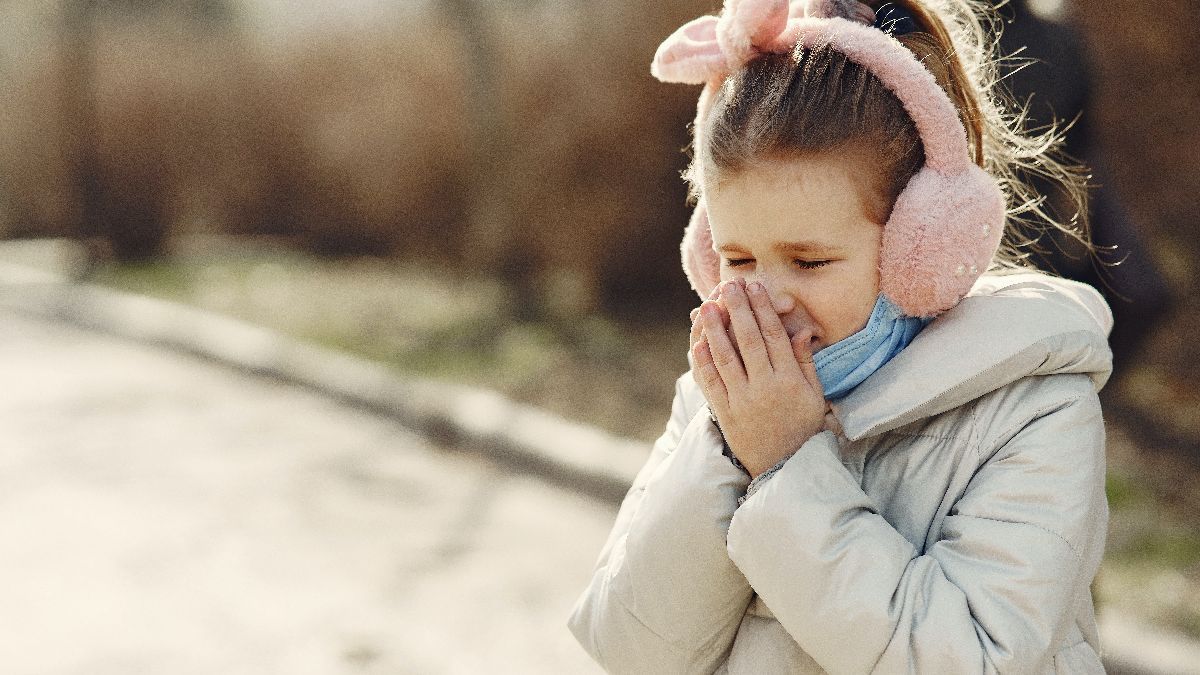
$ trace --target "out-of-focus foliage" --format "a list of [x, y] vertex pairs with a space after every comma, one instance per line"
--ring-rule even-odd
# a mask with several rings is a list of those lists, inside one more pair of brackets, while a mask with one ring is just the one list
[[687, 214], [679, 171], [693, 90], [661, 85], [648, 76], [648, 61], [661, 37], [699, 10], [694, 2], [485, 2], [453, 0], [396, 3], [247, 0], [28, 2], [0, 5], [6, 99], [0, 118], [0, 232], [9, 235], [100, 236], [120, 259], [136, 259], [161, 253], [175, 233], [206, 232], [285, 234], [317, 252], [436, 256], [448, 262], [488, 267], [584, 309], [631, 290], [665, 288], [677, 298], [687, 290], [677, 268], [677, 241]]
[[[657, 43], [688, 18], [719, 8], [718, 0], [527, 0], [512, 3], [475, 0], [177, 0], [14, 0], [0, 5], [0, 70], [7, 88], [0, 112], [0, 233], [8, 236], [71, 235], [104, 242], [123, 260], [152, 256], [169, 247], [172, 234], [203, 232], [285, 234], [312, 251], [430, 258], [518, 282], [520, 306], [559, 307], [568, 314], [600, 307], [682, 310], [694, 303], [679, 270], [677, 243], [688, 214], [680, 177], [697, 88], [657, 83], [647, 68]], [[1200, 131], [1192, 10], [1181, 0], [1159, 4], [1119, 0], [1096, 7], [1073, 3], [1096, 74], [1095, 117], [1116, 187], [1155, 242], [1157, 254], [1178, 290], [1193, 298], [1200, 169], [1189, 154]], [[1200, 314], [1191, 300], [1184, 318], [1169, 333], [1200, 328]]]
[[[9, 32], [23, 31], [35, 44], [7, 66], [14, 90], [4, 120], [4, 188], [9, 203], [5, 225], [11, 234], [105, 234], [124, 258], [158, 253], [157, 235], [200, 230], [299, 234], [313, 246], [346, 251], [396, 247], [401, 239], [416, 249], [434, 232], [459, 220], [447, 198], [463, 146], [461, 73], [452, 66], [454, 31], [430, 18], [404, 20], [397, 15], [359, 26], [295, 27], [286, 40], [264, 41], [239, 6], [210, 0], [190, 3], [140, 2], [8, 3]], [[445, 65], [440, 68], [415, 67], [419, 61]]]

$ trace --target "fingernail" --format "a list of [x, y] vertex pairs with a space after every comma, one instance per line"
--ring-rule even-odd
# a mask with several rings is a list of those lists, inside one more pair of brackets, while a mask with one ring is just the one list
[[754, 281], [749, 284], [748, 289], [752, 292], [756, 293], [760, 293], [765, 291], [765, 287], [759, 281]]

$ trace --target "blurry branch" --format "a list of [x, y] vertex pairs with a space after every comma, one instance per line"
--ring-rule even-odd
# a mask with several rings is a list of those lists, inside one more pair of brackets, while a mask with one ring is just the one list
[[[513, 216], [508, 197], [501, 188], [504, 183], [496, 178], [505, 168], [505, 152], [512, 149], [513, 134], [505, 114], [506, 109], [500, 86], [500, 74], [496, 66], [499, 50], [491, 32], [488, 13], [477, 0], [441, 0], [440, 9], [459, 26], [463, 39], [462, 50], [466, 63], [467, 162], [464, 174], [467, 222], [464, 258], [478, 269], [492, 270], [516, 285], [519, 293], [525, 294], [529, 280], [523, 277], [522, 266], [514, 264], [511, 240], [513, 233]], [[522, 298], [515, 307], [529, 309], [534, 305]]]
[[63, 15], [61, 47], [63, 51], [62, 104], [65, 126], [61, 139], [64, 146], [62, 156], [72, 163], [68, 170], [78, 194], [79, 208], [74, 214], [75, 223], [68, 226], [86, 241], [101, 233], [101, 217], [99, 171], [97, 155], [98, 128], [94, 79], [94, 16], [99, 0], [72, 0], [65, 3]]

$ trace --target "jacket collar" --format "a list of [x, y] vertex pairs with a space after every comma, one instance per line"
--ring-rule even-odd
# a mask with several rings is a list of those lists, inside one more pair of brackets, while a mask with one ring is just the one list
[[1059, 373], [1086, 373], [1098, 392], [1110, 376], [1112, 355], [1106, 340], [1112, 325], [1112, 314], [1100, 294], [1088, 285], [1035, 272], [1015, 273], [988, 273], [978, 280], [966, 298], [926, 326], [905, 349], [831, 407], [847, 438], [852, 441], [888, 431], [909, 423], [945, 412], [1026, 376]]

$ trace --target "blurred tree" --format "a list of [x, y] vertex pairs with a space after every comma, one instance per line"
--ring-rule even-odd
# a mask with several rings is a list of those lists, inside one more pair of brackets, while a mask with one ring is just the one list
[[[63, 4], [61, 46], [63, 53], [62, 101], [67, 120], [63, 141], [63, 156], [69, 159], [79, 202], [75, 224], [71, 228], [87, 241], [99, 240], [107, 244], [112, 255], [122, 261], [139, 261], [159, 255], [163, 252], [168, 234], [165, 176], [150, 156], [145, 161], [114, 166], [101, 155], [95, 60], [97, 23], [102, 17], [123, 22], [143, 20], [153, 15], [170, 14], [178, 21], [206, 31], [231, 23], [235, 14], [228, 0], [187, 0], [181, 3], [170, 0], [68, 0]], [[149, 127], [155, 124], [155, 119], [138, 120]]]
[[101, 0], [71, 0], [64, 4], [61, 45], [64, 64], [62, 82], [63, 111], [67, 121], [62, 138], [64, 146], [63, 156], [74, 160], [70, 172], [73, 176], [80, 204], [73, 229], [86, 240], [98, 236], [105, 237], [107, 229], [103, 213], [100, 174], [97, 155], [97, 117], [94, 81], [94, 15]]
[[[500, 85], [501, 76], [496, 67], [498, 48], [490, 29], [489, 12], [475, 0], [440, 0], [440, 9], [457, 24], [462, 33], [463, 51], [467, 60], [467, 88], [468, 160], [464, 175], [468, 221], [466, 229], [464, 259], [478, 269], [492, 270], [514, 286], [524, 296], [530, 281], [526, 273], [531, 267], [516, 264], [513, 248], [510, 244], [513, 220], [509, 203], [495, 176], [513, 142]], [[535, 303], [520, 301], [516, 307], [530, 309]]]

